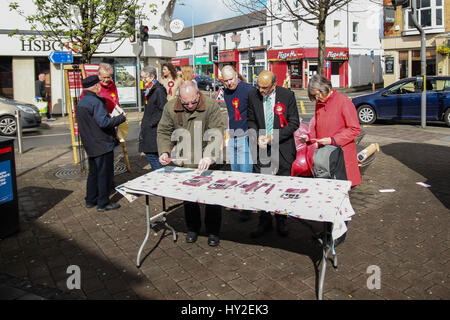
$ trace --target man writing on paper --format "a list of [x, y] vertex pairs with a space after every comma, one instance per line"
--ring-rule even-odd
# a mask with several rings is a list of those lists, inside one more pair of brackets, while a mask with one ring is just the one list
[[[178, 97], [169, 101], [164, 107], [163, 113], [157, 129], [157, 142], [160, 164], [167, 165], [172, 161], [180, 166], [196, 168], [202, 171], [207, 170], [220, 159], [220, 152], [222, 144], [222, 136], [224, 128], [220, 107], [216, 101], [203, 95], [192, 81], [185, 81], [180, 86]], [[205, 225], [208, 236], [208, 245], [216, 246], [220, 243], [219, 235], [221, 223], [222, 207], [217, 205], [205, 205]], [[192, 243], [196, 241], [201, 228], [200, 204], [185, 201], [184, 205], [187, 228], [186, 242]], [[214, 140], [210, 143], [218, 146], [212, 154], [205, 154], [209, 146], [207, 141], [202, 141], [206, 131], [214, 133]], [[182, 159], [174, 159], [171, 153], [173, 144], [175, 144], [174, 149], [179, 151], [180, 146], [184, 145], [185, 149], [180, 152]], [[179, 135], [178, 141], [172, 141], [171, 137], [174, 132]], [[194, 141], [197, 136], [200, 141]]]

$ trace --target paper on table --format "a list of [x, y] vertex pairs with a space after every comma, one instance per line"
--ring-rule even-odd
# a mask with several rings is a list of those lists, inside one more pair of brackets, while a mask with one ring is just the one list
[[431, 185], [421, 182], [416, 182], [417, 185], [428, 188], [432, 186]]

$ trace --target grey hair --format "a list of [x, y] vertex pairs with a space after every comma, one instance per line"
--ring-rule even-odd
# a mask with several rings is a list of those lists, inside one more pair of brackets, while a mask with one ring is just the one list
[[157, 72], [156, 68], [155, 68], [151, 66], [145, 66], [142, 70], [142, 72], [150, 76], [153, 75], [156, 80], [157, 78]]
[[184, 89], [186, 89], [190, 87], [196, 88], [194, 89], [198, 91], [198, 88], [195, 82], [195, 79], [194, 81], [190, 80], [187, 80], [182, 82], [179, 88], [180, 91]]
[[108, 72], [112, 74], [114, 73], [114, 69], [113, 68], [110, 64], [106, 63], [101, 63], [100, 62], [98, 71], [103, 70]]
[[332, 89], [332, 85], [330, 80], [318, 74], [316, 74], [309, 80], [308, 87], [308, 94], [310, 101], [316, 101], [316, 98], [312, 93], [313, 90], [316, 90], [320, 92], [325, 95], [328, 95]]

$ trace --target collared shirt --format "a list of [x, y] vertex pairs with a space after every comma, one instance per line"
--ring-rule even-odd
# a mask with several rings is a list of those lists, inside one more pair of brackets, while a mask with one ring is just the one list
[[[272, 114], [273, 112], [273, 108], [275, 105], [276, 93], [276, 89], [274, 89], [268, 96], [264, 97], [263, 98], [263, 106], [265, 119], [267, 119], [266, 108], [267, 105], [269, 101], [269, 99], [272, 107], [271, 110]], [[267, 127], [267, 124], [266, 125]]]

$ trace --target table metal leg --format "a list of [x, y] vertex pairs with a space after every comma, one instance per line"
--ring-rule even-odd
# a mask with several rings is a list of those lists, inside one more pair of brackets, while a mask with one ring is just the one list
[[324, 227], [323, 238], [318, 240], [322, 246], [322, 251], [321, 270], [319, 279], [318, 294], [318, 299], [322, 301], [323, 295], [323, 287], [325, 278], [327, 263], [328, 256], [331, 251], [333, 258], [333, 267], [337, 269], [337, 255], [334, 248], [334, 240], [332, 239], [331, 232], [329, 233], [327, 226], [327, 223], [324, 223]]
[[166, 202], [164, 196], [162, 199], [163, 211], [151, 217], [150, 216], [150, 202], [149, 197], [150, 196], [146, 195], [146, 219], [147, 229], [145, 238], [138, 252], [136, 263], [137, 267], [139, 268], [141, 264], [141, 255], [150, 235], [151, 228], [156, 225], [157, 222], [163, 222], [166, 228], [171, 229], [173, 236], [173, 241], [176, 242], [177, 238], [177, 234], [174, 228], [169, 225], [166, 221], [165, 214], [167, 214], [166, 209]]

